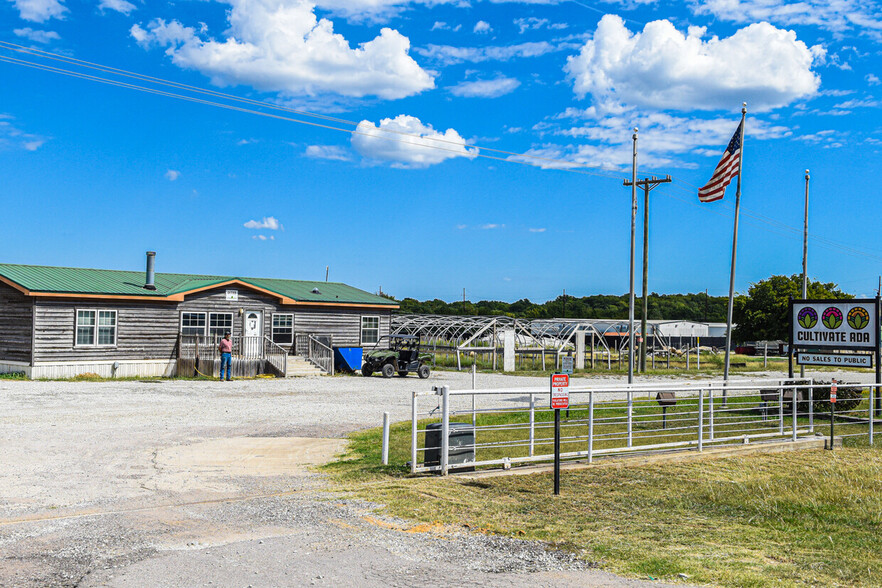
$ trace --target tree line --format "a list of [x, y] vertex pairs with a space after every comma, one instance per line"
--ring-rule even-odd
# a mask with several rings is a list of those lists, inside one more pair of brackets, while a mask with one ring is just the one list
[[[620, 296], [610, 295], [597, 295], [582, 297], [563, 295], [543, 303], [537, 303], [525, 298], [514, 302], [492, 301], [484, 300], [476, 302], [468, 301], [445, 302], [439, 299], [420, 301], [413, 298], [405, 298], [399, 302], [401, 313], [479, 316], [505, 316], [528, 319], [565, 318], [628, 319], [629, 296], [624, 294]], [[652, 293], [648, 298], [648, 319], [687, 320], [717, 322], [726, 321], [727, 297], [707, 296], [703, 293], [689, 294], [662, 294]], [[642, 314], [642, 299], [638, 297], [636, 301], [635, 317], [639, 319]]]
[[[505, 316], [528, 319], [571, 318], [604, 319], [628, 319], [629, 295], [597, 295], [582, 297], [563, 295], [543, 303], [536, 303], [525, 298], [515, 302], [491, 301], [462, 301], [448, 302], [438, 299], [419, 301], [413, 298], [405, 298], [399, 302], [401, 313], [479, 316]], [[789, 297], [801, 298], [801, 275], [794, 274], [790, 276], [775, 275], [751, 285], [747, 292], [736, 296], [733, 311], [733, 339], [737, 342], [768, 340], [786, 340], [789, 327]], [[648, 298], [648, 319], [669, 320], [687, 320], [703, 322], [726, 322], [728, 298], [724, 296], [709, 296], [704, 293], [676, 294], [652, 294]], [[840, 290], [837, 284], [808, 280], [808, 299], [848, 299], [854, 296]], [[642, 319], [642, 300], [638, 297], [635, 301], [635, 319]], [[380, 293], [388, 298], [395, 300], [392, 296]]]

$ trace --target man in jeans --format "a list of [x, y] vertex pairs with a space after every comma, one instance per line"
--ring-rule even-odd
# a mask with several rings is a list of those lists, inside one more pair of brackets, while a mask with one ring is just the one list
[[[225, 332], [224, 336], [220, 341], [218, 348], [221, 354], [220, 376], [220, 380], [231, 381], [232, 345], [230, 332]], [[224, 376], [224, 369], [226, 366], [226, 379]]]

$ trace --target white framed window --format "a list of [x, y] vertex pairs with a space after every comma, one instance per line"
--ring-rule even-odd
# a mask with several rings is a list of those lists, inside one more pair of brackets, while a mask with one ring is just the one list
[[361, 344], [364, 345], [377, 343], [379, 339], [379, 316], [361, 316]]
[[75, 346], [115, 346], [117, 341], [117, 310], [77, 309], [76, 313]]
[[289, 344], [293, 343], [293, 314], [288, 314], [281, 313], [272, 315], [272, 339], [274, 343], [281, 344]]
[[211, 336], [217, 336], [222, 337], [227, 332], [232, 333], [233, 321], [233, 313], [217, 313], [211, 312], [209, 316], [208, 334]]
[[206, 335], [206, 313], [202, 312], [183, 312], [181, 315], [181, 334], [186, 335]]

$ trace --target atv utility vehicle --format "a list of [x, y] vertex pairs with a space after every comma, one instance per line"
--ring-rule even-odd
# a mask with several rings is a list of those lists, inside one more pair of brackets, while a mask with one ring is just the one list
[[[373, 350], [364, 354], [361, 370], [362, 375], [368, 377], [377, 372], [381, 373], [383, 377], [390, 378], [396, 373], [400, 376], [407, 376], [409, 372], [415, 371], [422, 380], [430, 376], [430, 368], [428, 364], [432, 359], [431, 354], [420, 353], [420, 338], [412, 335], [394, 335], [382, 337]], [[385, 344], [389, 345], [387, 349], [379, 348]]]

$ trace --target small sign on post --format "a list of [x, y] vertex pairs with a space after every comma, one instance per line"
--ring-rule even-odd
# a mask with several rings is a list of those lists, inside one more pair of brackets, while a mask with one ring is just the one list
[[565, 374], [552, 374], [550, 384], [551, 407], [555, 413], [554, 467], [554, 495], [560, 495], [560, 409], [569, 409], [569, 375]]
[[569, 394], [568, 390], [569, 384], [569, 375], [565, 374], [553, 374], [551, 377], [551, 409], [565, 409], [569, 408]]
[[835, 379], [833, 379], [831, 384], [830, 393], [830, 440], [828, 449], [832, 451], [834, 447], [834, 432], [835, 410], [835, 405], [837, 397], [837, 383]]
[[561, 372], [565, 374], [574, 374], [574, 358], [571, 356], [563, 356], [561, 359]]

